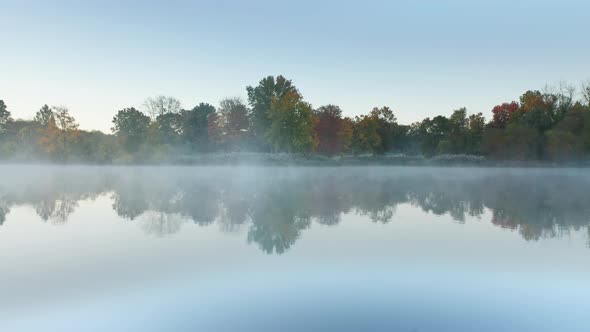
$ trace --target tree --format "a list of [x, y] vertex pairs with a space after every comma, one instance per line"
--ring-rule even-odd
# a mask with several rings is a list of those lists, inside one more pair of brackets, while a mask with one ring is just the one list
[[85, 161], [96, 163], [110, 163], [119, 153], [121, 145], [118, 144], [118, 139], [113, 135], [105, 134], [99, 131], [81, 131], [75, 147], [75, 155]]
[[520, 98], [520, 108], [522, 112], [529, 112], [535, 109], [548, 109], [552, 108], [555, 103], [557, 98], [551, 94], [544, 94], [537, 90], [529, 90], [524, 93]]
[[300, 95], [295, 92], [288, 92], [283, 97], [273, 97], [270, 113], [270, 127], [267, 133], [267, 138], [274, 150], [274, 151], [291, 152], [307, 152], [314, 151], [317, 144], [317, 140], [314, 130], [314, 119], [311, 105], [303, 101]]
[[386, 106], [379, 108], [375, 107], [371, 112], [371, 116], [377, 119], [378, 123], [378, 133], [381, 138], [381, 147], [378, 153], [384, 153], [391, 150], [393, 146], [393, 140], [395, 128], [397, 127], [397, 120], [391, 108]]
[[59, 150], [60, 142], [60, 131], [57, 125], [55, 120], [55, 116], [52, 115], [49, 119], [48, 123], [44, 130], [43, 130], [39, 139], [39, 144], [41, 148], [47, 155], [52, 156], [56, 156]]
[[78, 125], [74, 117], [70, 115], [70, 112], [68, 108], [64, 106], [53, 106], [55, 123], [59, 132], [59, 139], [61, 143], [61, 153], [63, 157], [67, 156], [69, 149], [69, 144], [79, 136], [79, 132]]
[[343, 129], [349, 129], [347, 128], [343, 128], [344, 124], [340, 107], [333, 105], [327, 105], [321, 107], [314, 111], [314, 115], [316, 119], [315, 131], [318, 138], [318, 144], [317, 151], [322, 154], [333, 155], [341, 153], [344, 149], [344, 144], [343, 139], [347, 136], [343, 133]]
[[544, 94], [538, 91], [526, 91], [520, 98], [520, 112], [518, 122], [524, 125], [538, 130], [542, 132], [548, 129], [559, 120], [555, 111], [555, 108], [558, 97], [552, 94]]
[[127, 151], [132, 152], [136, 151], [141, 144], [146, 138], [150, 122], [150, 118], [138, 110], [132, 107], [119, 110], [111, 122], [115, 125], [111, 130], [118, 137], [120, 142], [124, 145]]
[[498, 128], [494, 126], [491, 126], [486, 129], [482, 138], [481, 148], [482, 154], [486, 155], [495, 159], [500, 159], [505, 158], [506, 154], [506, 139], [505, 130]]
[[373, 154], [381, 154], [392, 149], [393, 143], [394, 132], [397, 125], [395, 116], [390, 108], [385, 106], [381, 108], [375, 107], [369, 114], [356, 117], [353, 144], [354, 153], [363, 152], [369, 152]]
[[583, 101], [585, 101], [587, 108], [590, 112], [590, 80], [582, 84], [581, 90]]
[[450, 143], [448, 139], [450, 131], [450, 121], [448, 118], [439, 115], [431, 119], [427, 118], [413, 126], [412, 130], [412, 134], [419, 143], [421, 152], [426, 156], [432, 156], [438, 153], [445, 153], [450, 152]]
[[583, 141], [578, 137], [570, 132], [559, 130], [551, 130], [546, 133], [545, 150], [548, 158], [554, 161], [558, 161], [579, 159], [582, 155], [583, 151]]
[[469, 120], [467, 116], [467, 111], [465, 107], [459, 109], [454, 111], [453, 112], [449, 119], [449, 135], [447, 139], [449, 146], [446, 152], [456, 153], [460, 153], [465, 152], [466, 147], [467, 143], [467, 135], [469, 123]]
[[185, 110], [181, 112], [182, 118], [182, 139], [184, 143], [189, 145], [194, 150], [206, 151], [209, 147], [208, 127], [209, 123], [208, 119], [209, 115], [215, 113], [216, 109], [213, 105], [206, 103], [200, 103], [191, 110]]
[[222, 117], [216, 112], [212, 112], [207, 118], [207, 127], [208, 143], [209, 147], [218, 147], [226, 143], [226, 135], [223, 129], [224, 125]]
[[183, 118], [181, 114], [175, 113], [166, 113], [157, 116], [155, 123], [158, 136], [158, 142], [165, 144], [174, 145], [180, 142], [182, 133], [182, 128]]
[[36, 122], [40, 125], [44, 127], [46, 127], [49, 123], [50, 118], [52, 117], [53, 113], [52, 109], [46, 104], [45, 103], [36, 114], [34, 120]]
[[379, 134], [379, 123], [377, 118], [369, 115], [362, 115], [355, 118], [354, 135], [353, 144], [355, 153], [364, 152], [369, 152], [375, 154], [382, 150], [382, 140]]
[[181, 104], [179, 100], [173, 97], [161, 95], [153, 98], [148, 98], [144, 103], [145, 108], [152, 119], [156, 119], [157, 116], [163, 115], [169, 113], [179, 113], [181, 110]]
[[248, 102], [252, 108], [251, 113], [251, 117], [252, 133], [255, 137], [257, 143], [261, 145], [263, 149], [270, 143], [265, 139], [268, 131], [271, 125], [271, 121], [270, 116], [273, 100], [280, 100], [288, 94], [293, 94], [300, 95], [298, 91], [291, 81], [280, 75], [275, 78], [274, 76], [269, 76], [261, 80], [257, 87], [247, 86]]
[[229, 149], [237, 149], [249, 135], [250, 126], [248, 114], [249, 111], [247, 107], [240, 98], [227, 98], [220, 101], [220, 106], [218, 110], [220, 123], [224, 134], [224, 140]]
[[342, 152], [347, 152], [351, 149], [354, 135], [354, 122], [350, 117], [346, 117], [342, 119], [340, 131], [339, 130], [338, 134], [341, 144]]
[[500, 105], [495, 106], [492, 110], [493, 114], [493, 123], [496, 128], [505, 128], [508, 123], [514, 116], [519, 110], [519, 106], [518, 103], [513, 101], [509, 103], [504, 103]]
[[514, 160], [522, 160], [537, 159], [540, 155], [540, 133], [536, 130], [532, 128], [524, 126], [520, 124], [515, 123], [507, 126], [505, 130], [506, 139], [505, 146], [508, 158]]
[[485, 119], [482, 113], [479, 113], [470, 115], [468, 119], [468, 128], [466, 148], [466, 152], [470, 154], [481, 154], [481, 145], [485, 130]]
[[5, 133], [8, 123], [12, 121], [11, 114], [8, 110], [6, 105], [3, 100], [0, 100], [0, 135], [4, 133]]

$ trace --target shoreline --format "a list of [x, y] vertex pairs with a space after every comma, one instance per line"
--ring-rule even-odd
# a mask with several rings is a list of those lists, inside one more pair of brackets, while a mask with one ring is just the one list
[[61, 161], [16, 159], [8, 160], [0, 160], [0, 166], [30, 165], [35, 166], [125, 166], [131, 167], [138, 166], [216, 166], [221, 167], [225, 166], [270, 167], [287, 167], [291, 166], [302, 167], [373, 167], [377, 166], [392, 167], [462, 167], [485, 168], [590, 168], [590, 160], [578, 161], [555, 161], [493, 160], [482, 156], [466, 155], [440, 155], [429, 158], [421, 156], [395, 155], [359, 156], [336, 156], [332, 157], [317, 155], [306, 155], [278, 153], [215, 153], [209, 154], [176, 156], [166, 159], [159, 159], [138, 158], [134, 160], [116, 160], [112, 162], [99, 163], [80, 160]]

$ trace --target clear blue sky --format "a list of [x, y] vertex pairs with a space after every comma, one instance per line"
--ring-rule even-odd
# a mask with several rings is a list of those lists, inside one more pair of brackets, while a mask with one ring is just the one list
[[202, 101], [217, 105], [221, 97], [245, 96], [245, 86], [256, 84], [263, 76], [282, 74], [293, 80], [306, 99], [316, 107], [328, 103], [339, 104], [349, 116], [365, 113], [375, 106], [390, 105], [401, 123], [409, 123], [427, 116], [450, 113], [455, 108], [466, 106], [469, 113], [482, 112], [489, 118], [493, 104], [516, 99], [526, 89], [536, 89], [565, 80], [576, 84], [590, 78], [590, 2], [586, 0], [538, 1], [501, 0], [489, 1], [310, 1], [147, 1], [14, 1], [0, 0], [0, 99], [4, 99], [15, 118], [30, 118], [42, 104], [69, 106], [83, 129], [110, 130], [112, 117], [119, 109], [132, 106], [140, 107], [147, 97], [162, 94], [176, 96], [187, 109]]

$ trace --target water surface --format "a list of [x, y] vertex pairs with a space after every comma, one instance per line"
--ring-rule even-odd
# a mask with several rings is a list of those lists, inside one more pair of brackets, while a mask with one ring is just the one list
[[590, 174], [584, 169], [495, 169], [364, 167], [310, 168], [263, 167], [82, 167], [0, 166], [0, 325], [7, 331], [305, 331], [309, 330], [460, 331], [590, 331], [587, 315], [590, 307], [590, 260], [589, 237], [590, 209]]

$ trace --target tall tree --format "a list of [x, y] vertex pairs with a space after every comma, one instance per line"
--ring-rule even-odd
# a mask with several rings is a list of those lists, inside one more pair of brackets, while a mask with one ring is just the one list
[[249, 110], [240, 98], [226, 98], [220, 102], [220, 106], [218, 110], [221, 124], [225, 137], [225, 142], [230, 149], [237, 149], [239, 146], [244, 144], [244, 142], [249, 136], [250, 125], [248, 115]]
[[46, 104], [45, 103], [36, 114], [34, 120], [36, 122], [40, 125], [44, 127], [46, 127], [49, 123], [50, 118], [52, 117], [53, 113], [52, 109]]
[[394, 132], [397, 125], [397, 120], [391, 108], [386, 106], [379, 108], [375, 107], [371, 112], [371, 116], [376, 117], [379, 123], [378, 132], [381, 137], [382, 144], [381, 149], [378, 153], [384, 153], [389, 151], [393, 148], [393, 144]]
[[150, 118], [140, 111], [132, 107], [133, 108], [127, 108], [118, 111], [112, 121], [113, 125], [112, 132], [116, 135], [127, 151], [131, 152], [136, 151], [141, 144], [146, 138], [150, 122]]
[[216, 149], [226, 143], [226, 135], [224, 129], [224, 125], [222, 117], [220, 116], [218, 112], [212, 112], [207, 118], [207, 133], [209, 150]]
[[450, 122], [449, 118], [440, 115], [431, 119], [429, 118], [424, 119], [419, 125], [419, 137], [422, 153], [427, 156], [432, 156], [438, 153], [447, 153], [450, 148], [450, 142], [447, 140], [450, 132]]
[[174, 145], [180, 142], [182, 133], [182, 126], [183, 118], [181, 114], [175, 113], [164, 113], [166, 114], [158, 115], [156, 118], [155, 124], [157, 129], [158, 139], [159, 142], [165, 144]]
[[45, 154], [51, 157], [56, 157], [60, 149], [61, 144], [60, 137], [60, 131], [56, 123], [55, 117], [52, 115], [49, 119], [47, 126], [42, 130], [41, 135], [38, 142], [41, 149]]
[[247, 86], [248, 102], [252, 108], [251, 113], [251, 118], [252, 132], [255, 137], [258, 144], [266, 146], [269, 142], [265, 140], [266, 134], [271, 125], [270, 115], [272, 103], [275, 99], [280, 100], [288, 94], [295, 94], [299, 95], [299, 90], [291, 83], [293, 82], [280, 75], [275, 78], [274, 76], [269, 76], [261, 80], [257, 87]]
[[316, 118], [315, 130], [318, 138], [318, 143], [317, 152], [328, 155], [333, 155], [341, 153], [344, 149], [344, 145], [342, 132], [344, 125], [342, 117], [342, 110], [337, 105], [327, 105], [321, 107], [314, 111], [314, 115]]
[[79, 135], [79, 126], [67, 107], [62, 106], [54, 107], [54, 117], [56, 125], [59, 131], [59, 137], [61, 144], [61, 150], [62, 156], [66, 157], [69, 151], [69, 146]]
[[470, 115], [468, 119], [468, 131], [467, 146], [466, 153], [471, 154], [481, 154], [481, 145], [485, 130], [485, 119], [482, 113], [479, 113]]
[[317, 140], [314, 130], [314, 121], [312, 108], [310, 104], [303, 101], [300, 95], [295, 92], [289, 92], [281, 97], [274, 97], [272, 103], [270, 113], [270, 127], [267, 133], [267, 138], [275, 151], [290, 152], [309, 152], [314, 151], [317, 145]]
[[342, 148], [341, 152], [349, 152], [352, 147], [353, 140], [354, 136], [354, 122], [350, 117], [346, 117], [342, 119], [340, 131], [338, 133], [341, 144], [341, 148]]
[[182, 138], [184, 142], [190, 146], [192, 150], [206, 151], [209, 147], [208, 127], [209, 123], [208, 119], [209, 115], [215, 113], [216, 109], [213, 105], [206, 103], [200, 103], [191, 110], [185, 110], [181, 112], [182, 118]]
[[8, 123], [12, 120], [11, 115], [11, 114], [8, 110], [6, 105], [3, 100], [0, 100], [0, 134], [2, 134], [6, 131]]
[[362, 115], [355, 118], [353, 147], [354, 153], [368, 152], [375, 154], [379, 153], [382, 149], [383, 145], [381, 136], [379, 134], [379, 122], [376, 117], [368, 115]]
[[467, 115], [467, 111], [465, 107], [459, 109], [454, 111], [453, 112], [449, 119], [449, 124], [450, 128], [449, 132], [448, 141], [450, 145], [450, 152], [455, 153], [461, 153], [465, 151], [467, 143], [467, 134], [469, 122]]

